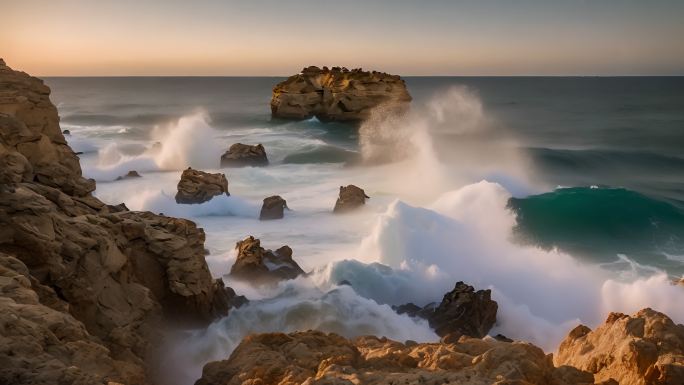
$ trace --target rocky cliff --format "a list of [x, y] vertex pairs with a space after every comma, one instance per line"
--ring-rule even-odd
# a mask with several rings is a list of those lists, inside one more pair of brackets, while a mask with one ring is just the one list
[[145, 212], [130, 212], [122, 205], [110, 206], [93, 197], [94, 181], [82, 177], [78, 157], [67, 144], [60, 129], [57, 111], [49, 98], [50, 90], [41, 80], [11, 69], [0, 60], [0, 383], [23, 384], [88, 384], [114, 382], [129, 384], [151, 383], [145, 359], [158, 336], [159, 327], [168, 321], [188, 323], [205, 323], [227, 312], [233, 292], [211, 277], [204, 258], [204, 232], [191, 221]]
[[301, 73], [290, 77], [273, 88], [271, 103], [272, 115], [280, 118], [303, 119], [315, 117], [321, 120], [348, 121], [356, 121], [365, 119], [369, 116], [372, 109], [382, 104], [404, 105], [412, 100], [404, 82], [399, 76], [373, 71], [364, 71], [360, 69], [348, 70], [344, 68], [335, 67], [331, 69], [312, 66], [303, 69]]
[[481, 339], [463, 336], [454, 341], [443, 340], [439, 343], [398, 342], [376, 337], [361, 337], [350, 341], [337, 335], [312, 331], [287, 334], [277, 333], [253, 335], [245, 338], [228, 359], [207, 364], [197, 385], [278, 384], [416, 384], [576, 385], [584, 384], [623, 385], [684, 385], [684, 338], [684, 325], [676, 325], [665, 315], [649, 309], [645, 309], [631, 316], [613, 312], [604, 324], [593, 331], [584, 326], [579, 326], [571, 332], [561, 345], [556, 359], [532, 344], [518, 341], [508, 342], [488, 337]]

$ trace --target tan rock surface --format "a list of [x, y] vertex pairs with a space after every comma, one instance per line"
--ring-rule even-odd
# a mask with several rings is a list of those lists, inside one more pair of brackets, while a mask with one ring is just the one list
[[226, 314], [235, 293], [212, 279], [204, 259], [204, 232], [191, 221], [167, 217], [147, 212], [129, 212], [124, 205], [108, 206], [91, 195], [95, 182], [82, 178], [78, 159], [64, 139], [58, 123], [57, 109], [49, 101], [49, 89], [40, 80], [10, 69], [1, 62], [0, 67], [0, 223], [0, 249], [3, 265], [0, 298], [0, 337], [6, 342], [0, 350], [0, 383], [25, 384], [106, 383], [110, 381], [132, 384], [147, 384], [145, 359], [157, 337], [159, 328], [164, 321], [206, 323], [218, 315]]
[[230, 275], [236, 278], [249, 281], [255, 284], [260, 284], [276, 282], [282, 280], [293, 279], [300, 275], [304, 274], [304, 272], [292, 257], [292, 249], [286, 245], [274, 251], [268, 250], [261, 247], [260, 240], [250, 236], [241, 241], [237, 242], [236, 247], [238, 254], [235, 262], [231, 268]]
[[204, 368], [202, 377], [195, 385], [279, 384], [283, 385], [312, 384], [464, 384], [483, 385], [524, 384], [549, 385], [593, 384], [593, 375], [570, 367], [557, 368], [553, 366], [551, 355], [547, 355], [540, 349], [531, 344], [519, 342], [509, 343], [488, 339], [484, 340], [463, 337], [455, 344], [428, 343], [420, 344], [404, 344], [383, 338], [371, 337], [361, 337], [352, 341], [334, 334], [326, 334], [315, 330], [288, 334], [276, 333], [253, 335], [245, 338], [228, 360], [209, 363]]
[[684, 384], [684, 325], [675, 325], [669, 317], [651, 309], [644, 309], [630, 316], [619, 313], [611, 313], [605, 322], [593, 331], [582, 324], [572, 330], [560, 346], [555, 361], [557, 365], [570, 365], [594, 373], [597, 381], [612, 379], [618, 381], [620, 385], [677, 385]]
[[177, 186], [177, 192], [175, 199], [177, 203], [188, 204], [199, 204], [211, 200], [214, 196], [225, 195], [229, 196], [227, 177], [222, 173], [209, 173], [202, 171], [189, 168], [182, 172], [181, 178]]
[[350, 71], [345, 68], [334, 67], [330, 69], [312, 66], [303, 69], [301, 74], [293, 75], [273, 88], [271, 103], [272, 115], [276, 117], [300, 119], [306, 119], [314, 116], [322, 120], [351, 121], [363, 120], [369, 116], [372, 109], [382, 104], [407, 104], [411, 99], [404, 82], [398, 75], [392, 75], [380, 72], [355, 69]]
[[240, 167], [251, 166], [256, 167], [263, 166], [267, 166], [269, 163], [265, 149], [262, 144], [250, 145], [239, 143], [234, 143], [221, 157], [221, 162], [220, 160], [221, 167]]
[[345, 213], [361, 207], [365, 204], [365, 200], [369, 199], [364, 190], [354, 185], [350, 185], [346, 186], [340, 186], [339, 195], [333, 210], [336, 213]]

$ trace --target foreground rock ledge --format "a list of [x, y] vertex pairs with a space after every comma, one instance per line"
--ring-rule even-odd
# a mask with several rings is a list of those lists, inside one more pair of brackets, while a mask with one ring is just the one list
[[403, 105], [411, 101], [411, 97], [403, 80], [397, 75], [391, 75], [386, 73], [356, 69], [350, 71], [345, 68], [334, 67], [331, 69], [312, 66], [303, 69], [301, 73], [290, 77], [273, 88], [271, 103], [271, 109], [273, 117], [296, 119], [306, 119], [314, 116], [321, 120], [350, 121], [358, 121], [368, 118], [372, 109], [382, 104]]
[[79, 161], [62, 134], [56, 109], [49, 99], [50, 90], [41, 80], [11, 69], [0, 59], [0, 384], [105, 384], [112, 382], [132, 385], [152, 383], [146, 361], [158, 339], [160, 328], [171, 323], [202, 325], [227, 313], [236, 294], [220, 281], [212, 279], [204, 257], [204, 233], [194, 222], [146, 212], [131, 212], [123, 205], [109, 206], [91, 195], [96, 183], [82, 177]]

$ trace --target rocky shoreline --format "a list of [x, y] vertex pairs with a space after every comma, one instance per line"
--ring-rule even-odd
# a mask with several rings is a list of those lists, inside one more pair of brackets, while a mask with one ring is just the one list
[[[156, 367], [153, 358], [165, 328], [184, 326], [202, 327], [247, 301], [210, 275], [205, 258], [205, 232], [192, 221], [146, 212], [129, 211], [123, 204], [109, 205], [92, 196], [96, 182], [83, 177], [78, 157], [67, 143], [60, 128], [57, 110], [49, 99], [50, 89], [39, 79], [9, 68], [0, 58], [0, 384], [155, 384]], [[630, 316], [613, 312], [595, 331], [581, 325], [570, 331], [554, 356], [527, 342], [485, 336], [495, 322], [497, 307], [488, 290], [479, 290], [460, 282], [435, 306], [422, 307], [406, 305], [396, 310], [427, 319], [443, 338], [440, 343], [397, 342], [376, 335], [350, 339], [317, 331], [248, 335], [228, 358], [207, 364], [197, 385], [256, 384], [428, 384], [455, 383], [512, 385], [537, 384], [566, 385], [575, 384], [680, 385], [684, 383], [684, 328], [656, 310], [644, 309]], [[402, 81], [396, 76], [373, 72], [310, 68], [274, 88], [274, 116], [302, 118], [312, 116], [333, 120], [361, 120], [372, 106], [389, 99], [404, 102], [411, 99]], [[286, 245], [273, 252], [262, 247], [258, 239], [249, 236], [237, 244], [238, 256], [232, 275], [266, 283], [306, 275], [292, 257], [293, 251]], [[187, 170], [184, 182], [179, 184], [180, 200], [186, 203], [204, 202], [218, 195], [229, 195], [226, 176]], [[362, 189], [352, 185], [341, 188], [335, 212], [362, 207], [367, 197]], [[229, 159], [255, 158], [258, 165], [268, 164], [263, 146], [233, 148]], [[281, 218], [286, 201], [277, 196], [264, 204], [269, 218]]]

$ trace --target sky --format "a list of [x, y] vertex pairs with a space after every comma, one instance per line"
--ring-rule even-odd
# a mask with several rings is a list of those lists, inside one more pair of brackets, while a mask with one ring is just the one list
[[244, 76], [289, 75], [308, 65], [360, 67], [404, 75], [516, 76], [524, 75], [684, 75], [684, 0], [493, 0], [447, 1], [366, 0], [362, 1], [294, 0], [197, 1], [183, 0], [0, 0], [3, 16], [0, 25], [0, 56], [11, 66], [38, 76], [112, 76], [133, 75]]

